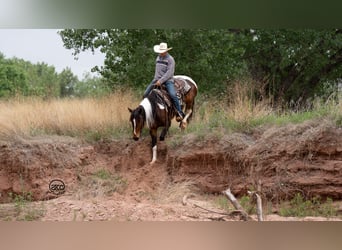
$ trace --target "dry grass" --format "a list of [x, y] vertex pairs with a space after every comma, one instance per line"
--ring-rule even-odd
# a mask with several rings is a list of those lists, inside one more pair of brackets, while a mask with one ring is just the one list
[[50, 134], [67, 135], [85, 135], [90, 131], [94, 132], [99, 131], [110, 131], [123, 125], [128, 124], [129, 114], [127, 107], [135, 107], [134, 96], [130, 93], [117, 93], [100, 99], [93, 98], [79, 99], [64, 99], [44, 101], [36, 98], [24, 99], [17, 99], [4, 102], [0, 102], [0, 139], [10, 139], [16, 136], [20, 137], [46, 133]]
[[[130, 92], [120, 92], [105, 97], [97, 98], [73, 99], [63, 99], [44, 101], [37, 98], [21, 98], [0, 102], [0, 140], [12, 140], [17, 137], [21, 138], [27, 136], [46, 134], [67, 135], [78, 137], [84, 137], [88, 139], [99, 139], [105, 136], [113, 136], [117, 137], [127, 134], [130, 126], [128, 121], [129, 117], [128, 107], [135, 108], [140, 101]], [[311, 111], [293, 114], [282, 114], [272, 109], [272, 100], [268, 98], [261, 98], [265, 95], [262, 84], [247, 79], [239, 81], [229, 87], [225, 96], [221, 99], [210, 100], [202, 99], [200, 95], [196, 101], [196, 108], [194, 117], [187, 131], [205, 135], [212, 132], [243, 131], [265, 123], [280, 124], [291, 122], [299, 122], [321, 116], [332, 115], [338, 126], [342, 125], [342, 101], [327, 105], [327, 103], [321, 104], [320, 102], [314, 103], [315, 108]], [[178, 130], [178, 124], [174, 122], [171, 131]], [[260, 96], [256, 100], [255, 96]]]
[[271, 105], [271, 98], [266, 99], [264, 98], [260, 100], [255, 100], [254, 93], [258, 93], [260, 96], [264, 96], [263, 89], [258, 83], [251, 83], [246, 81], [244, 82], [236, 82], [232, 85], [228, 91], [229, 94], [228, 105], [226, 112], [228, 119], [232, 119], [238, 122], [244, 122], [248, 121], [252, 119], [256, 119], [264, 117], [269, 115], [273, 113]]
[[153, 195], [153, 200], [159, 204], [174, 203], [172, 202], [180, 203], [185, 195], [193, 194], [193, 193], [198, 191], [195, 187], [193, 182], [191, 181], [182, 181], [184, 182], [174, 183], [164, 183], [160, 189], [156, 192]]
[[[212, 135], [220, 137], [224, 134], [237, 131], [241, 132], [257, 126], [276, 114], [272, 107], [270, 98], [260, 98], [267, 95], [262, 92], [263, 87], [259, 85], [262, 85], [245, 79], [244, 81], [236, 81], [234, 84], [230, 85], [225, 94], [222, 98], [213, 100], [203, 100], [201, 104], [199, 101], [193, 122], [189, 127], [190, 130], [198, 135], [200, 139], [208, 135]], [[260, 99], [255, 99], [255, 93], [259, 95]]]

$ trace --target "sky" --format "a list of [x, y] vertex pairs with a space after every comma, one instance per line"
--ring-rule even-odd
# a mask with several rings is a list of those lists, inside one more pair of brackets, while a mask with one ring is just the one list
[[[69, 50], [63, 47], [63, 43], [61, 37], [57, 33], [58, 29], [0, 29], [0, 51], [7, 59], [15, 57], [29, 61], [34, 64], [43, 62], [51, 66], [55, 67], [56, 72], [60, 73], [65, 68], [69, 67], [74, 74], [81, 80], [82, 80], [86, 72], [91, 72], [91, 68], [95, 66], [103, 66], [105, 55], [98, 51], [94, 54], [90, 51], [81, 52], [78, 56], [78, 60], [75, 60], [72, 54], [73, 50]], [[91, 73], [91, 75], [96, 75], [95, 73]]]

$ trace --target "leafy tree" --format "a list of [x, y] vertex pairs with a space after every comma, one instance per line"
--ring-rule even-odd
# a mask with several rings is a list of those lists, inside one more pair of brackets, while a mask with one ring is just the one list
[[58, 75], [55, 71], [55, 68], [44, 63], [31, 64], [31, 62], [16, 58], [6, 59], [3, 54], [0, 54], [0, 97], [11, 97], [17, 95], [30, 95], [39, 96], [45, 98], [50, 98], [59, 97], [60, 93], [60, 89], [59, 84]]
[[60, 92], [60, 88], [59, 87], [57, 74], [53, 66], [50, 66], [45, 63], [38, 63], [36, 66], [36, 70], [37, 76], [39, 80], [39, 85], [43, 88], [44, 92], [40, 94], [45, 98], [49, 98], [58, 97]]
[[103, 78], [92, 76], [88, 73], [87, 73], [82, 81], [78, 81], [73, 87], [73, 93], [76, 97], [80, 97], [93, 96], [95, 97], [104, 95], [110, 92], [110, 88], [108, 86], [106, 80], [105, 82]]
[[112, 87], [127, 86], [144, 89], [153, 77], [154, 71], [154, 63], [156, 55], [153, 51], [152, 46], [166, 40], [173, 49], [172, 54], [176, 61], [176, 74], [182, 74], [191, 76], [200, 86], [202, 90], [208, 90], [218, 92], [224, 90], [228, 79], [232, 79], [246, 68], [243, 61], [237, 59], [242, 57], [244, 49], [238, 46], [235, 41], [235, 37], [233, 33], [227, 30], [148, 30], [144, 29], [140, 30], [100, 30], [94, 29], [88, 30], [68, 29], [60, 32], [65, 47], [73, 50], [76, 57], [81, 51], [98, 49], [106, 55], [104, 66], [100, 68], [96, 67], [92, 70], [98, 71], [110, 82]]
[[326, 94], [331, 94], [326, 90], [337, 89], [337, 78], [342, 76], [342, 30], [338, 30], [334, 29], [330, 30], [298, 30], [283, 29], [279, 30], [257, 30], [245, 31], [244, 35], [247, 39], [245, 40], [246, 48], [244, 58], [248, 63], [248, 67], [254, 78], [261, 80], [267, 83], [267, 88], [278, 102], [300, 101], [304, 101], [316, 95], [322, 96]]
[[78, 78], [72, 72], [70, 68], [66, 68], [58, 75], [59, 81], [60, 93], [60, 97], [72, 96], [74, 93], [75, 86], [76, 86], [78, 82]]
[[336, 79], [342, 76], [341, 64], [342, 60], [342, 31], [337, 29], [327, 30], [292, 30], [288, 29], [268, 30], [174, 30], [99, 30], [95, 29], [87, 30], [68, 29], [60, 32], [66, 48], [73, 49], [75, 55], [86, 49], [94, 50], [99, 48], [106, 56], [104, 67], [100, 68], [94, 68], [110, 81], [112, 86], [127, 86], [144, 88], [153, 76], [155, 55], [151, 47], [161, 41], [167, 41], [174, 49], [172, 53], [176, 60], [176, 74], [185, 74], [195, 78], [203, 92], [219, 93], [225, 90], [226, 86], [237, 77], [244, 75], [250, 76], [258, 81], [263, 83], [269, 95], [274, 97], [278, 103], [301, 100], [305, 100], [316, 95], [329, 95], [337, 86]]
[[25, 74], [24, 73], [13, 61], [5, 59], [3, 55], [1, 53], [0, 58], [0, 97], [10, 97], [12, 96], [21, 94], [26, 95], [28, 91]]

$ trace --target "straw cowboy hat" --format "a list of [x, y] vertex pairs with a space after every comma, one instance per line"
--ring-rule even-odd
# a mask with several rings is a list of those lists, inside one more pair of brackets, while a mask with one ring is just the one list
[[167, 43], [160, 43], [159, 45], [155, 45], [154, 47], [154, 51], [157, 53], [163, 53], [168, 51], [172, 49], [173, 48], [168, 48], [167, 45]]

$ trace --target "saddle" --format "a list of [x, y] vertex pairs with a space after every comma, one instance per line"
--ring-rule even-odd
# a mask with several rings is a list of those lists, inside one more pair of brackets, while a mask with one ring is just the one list
[[176, 95], [179, 100], [180, 105], [184, 104], [183, 103], [183, 97], [188, 93], [191, 88], [191, 87], [187, 82], [186, 80], [180, 77], [174, 77], [174, 79], [175, 85]]
[[[175, 87], [176, 95], [178, 99], [181, 106], [183, 105], [183, 97], [188, 93], [191, 88], [191, 87], [187, 82], [186, 80], [180, 77], [175, 77], [174, 79], [174, 83]], [[167, 104], [165, 105], [170, 109], [174, 109], [173, 104], [168, 93], [164, 87], [160, 87], [162, 88], [154, 88], [153, 91], [157, 92], [159, 98], [161, 98], [163, 103]]]
[[168, 109], [173, 108], [173, 105], [169, 95], [168, 94], [166, 90], [162, 88], [163, 89], [159, 88], [154, 88], [156, 89], [151, 90], [157, 93], [157, 98], [158, 96], [159, 101], [167, 106]]

